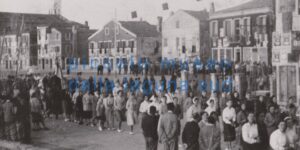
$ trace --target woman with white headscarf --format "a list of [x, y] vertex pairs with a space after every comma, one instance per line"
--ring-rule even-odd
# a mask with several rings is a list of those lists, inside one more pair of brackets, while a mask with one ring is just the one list
[[199, 98], [195, 97], [193, 100], [193, 105], [189, 107], [186, 113], [187, 122], [192, 121], [193, 119], [193, 114], [198, 113], [199, 115], [202, 111], [202, 110], [201, 106], [199, 102]]

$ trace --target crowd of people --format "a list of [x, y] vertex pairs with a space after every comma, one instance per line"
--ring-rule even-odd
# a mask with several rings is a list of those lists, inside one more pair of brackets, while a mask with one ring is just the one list
[[210, 92], [206, 90], [197, 88], [189, 81], [187, 90], [183, 91], [177, 85], [177, 77], [174, 73], [169, 81], [163, 75], [158, 82], [153, 75], [149, 79], [145, 75], [142, 82], [139, 77], [134, 78], [112, 79], [106, 78], [102, 81], [101, 75], [97, 80], [91, 77], [87, 80], [82, 80], [80, 76], [68, 80], [60, 78], [52, 73], [43, 77], [30, 75], [19, 78], [13, 77], [1, 81], [0, 126], [0, 138], [13, 141], [30, 142], [30, 131], [42, 130], [48, 130], [43, 118], [54, 116], [57, 120], [59, 114], [63, 115], [65, 121], [96, 127], [100, 131], [105, 130], [123, 132], [123, 124], [124, 120], [130, 128], [129, 134], [134, 134], [137, 124], [141, 125], [145, 139], [147, 150], [156, 150], [159, 142], [167, 150], [177, 150], [179, 145], [188, 150], [220, 150], [222, 139], [226, 144], [225, 149], [231, 150], [235, 142], [239, 149], [248, 150], [256, 149], [266, 150], [271, 148], [275, 150], [299, 150], [299, 139], [297, 133], [298, 119], [296, 115], [297, 107], [294, 96], [290, 98], [288, 105], [284, 108], [277, 104], [277, 97], [268, 95], [254, 95], [249, 91], [244, 95], [234, 91], [223, 90]]

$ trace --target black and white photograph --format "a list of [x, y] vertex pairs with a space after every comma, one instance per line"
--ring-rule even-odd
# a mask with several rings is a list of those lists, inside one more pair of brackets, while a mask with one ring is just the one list
[[300, 150], [300, 0], [0, 0], [0, 149], [7, 150]]

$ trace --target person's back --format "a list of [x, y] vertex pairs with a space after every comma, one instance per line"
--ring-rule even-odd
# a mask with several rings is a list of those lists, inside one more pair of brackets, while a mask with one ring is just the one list
[[41, 111], [41, 107], [42, 109], [40, 101], [37, 99], [39, 98], [33, 97], [30, 99], [31, 108], [31, 112], [38, 113], [42, 112]]
[[177, 138], [178, 134], [178, 121], [177, 117], [174, 113], [170, 112], [168, 112], [161, 116], [160, 121], [159, 127], [158, 129], [160, 137], [161, 135], [160, 139], [162, 142], [171, 140], [175, 138]]
[[150, 137], [157, 140], [158, 138], [157, 129], [159, 117], [154, 115], [149, 115], [147, 114], [142, 120], [141, 126], [142, 126], [143, 133], [145, 137]]
[[5, 123], [12, 123], [14, 121], [15, 117], [14, 107], [13, 103], [9, 100], [8, 100], [2, 105], [4, 120]]
[[183, 128], [182, 138], [182, 142], [186, 144], [187, 144], [188, 147], [191, 146], [195, 145], [196, 143], [196, 147], [199, 148], [199, 144], [198, 141], [200, 129], [197, 122], [193, 120], [194, 121], [187, 122], [185, 125], [184, 130]]

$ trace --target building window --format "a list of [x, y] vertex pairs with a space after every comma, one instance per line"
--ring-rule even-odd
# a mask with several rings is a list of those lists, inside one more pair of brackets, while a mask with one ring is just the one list
[[48, 59], [46, 59], [46, 64], [48, 64]]
[[41, 40], [41, 32], [42, 31], [38, 30], [38, 39]]
[[135, 44], [134, 41], [129, 41], [129, 46], [131, 50], [131, 53], [133, 53], [134, 45]]
[[224, 23], [224, 36], [230, 37], [231, 35], [231, 20], [225, 20]]
[[90, 49], [94, 49], [94, 43], [90, 43]]
[[240, 39], [240, 20], [238, 19], [234, 21], [234, 37], [235, 41], [239, 41]]
[[122, 45], [122, 49], [123, 53], [125, 53], [126, 43], [126, 41], [123, 41]]
[[119, 53], [120, 52], [121, 42], [122, 41], [118, 41], [117, 44], [117, 53]]
[[243, 35], [245, 39], [245, 41], [247, 44], [250, 40], [251, 33], [251, 29], [250, 18], [244, 18], [243, 23], [243, 29], [242, 27], [243, 31]]
[[192, 39], [192, 53], [195, 53], [196, 51], [196, 38], [194, 36]]
[[98, 49], [101, 49], [102, 47], [102, 42], [98, 42]]
[[67, 40], [71, 40], [71, 33], [65, 33], [65, 39]]
[[107, 27], [105, 27], [105, 35], [109, 35], [109, 28]]
[[176, 48], [178, 51], [180, 40], [177, 36], [176, 38]]
[[[69, 52], [70, 48], [70, 46], [69, 45], [65, 45], [65, 51], [68, 52]], [[92, 50], [93, 52], [93, 49]]]
[[166, 38], [164, 38], [164, 47], [167, 47], [168, 45], [168, 39]]
[[56, 37], [56, 39], [59, 40], [59, 34], [57, 32]]
[[55, 48], [55, 52], [58, 53], [60, 52], [60, 47], [58, 46], [56, 47]]
[[176, 21], [176, 28], [180, 28], [180, 22], [178, 21]]
[[11, 55], [11, 48], [8, 48], [8, 54]]
[[196, 45], [192, 45], [192, 53], [195, 53], [196, 51]]
[[52, 64], [53, 66], [52, 62], [52, 59], [50, 59], [50, 69], [52, 69]]
[[266, 34], [266, 28], [267, 22], [266, 24], [267, 20], [267, 19], [265, 15], [263, 16], [261, 16], [257, 17], [256, 22], [257, 29], [256, 29], [258, 34]]
[[44, 48], [45, 48], [45, 52], [47, 55], [48, 51], [48, 48], [46, 44]]
[[211, 24], [211, 36], [218, 36], [218, 22], [216, 21], [212, 21]]

